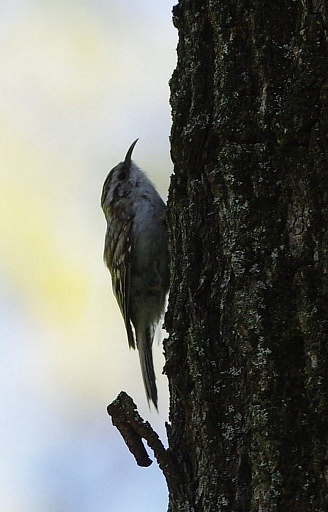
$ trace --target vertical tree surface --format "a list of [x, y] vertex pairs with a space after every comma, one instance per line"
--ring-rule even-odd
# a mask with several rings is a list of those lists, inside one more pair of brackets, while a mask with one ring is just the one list
[[174, 22], [179, 31], [178, 64], [171, 81], [173, 178], [170, 189], [167, 218], [171, 251], [172, 284], [166, 326], [170, 334], [165, 346], [170, 393], [169, 448], [179, 474], [170, 490], [169, 511], [201, 512], [238, 511], [324, 512], [328, 510], [328, 195], [327, 131], [328, 125], [328, 2], [304, 0], [275, 0], [271, 2], [239, 0], [181, 0], [174, 10]]

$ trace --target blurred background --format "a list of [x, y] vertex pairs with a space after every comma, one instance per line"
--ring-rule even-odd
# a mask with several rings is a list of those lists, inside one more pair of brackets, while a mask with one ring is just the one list
[[164, 512], [167, 506], [167, 491], [164, 478], [155, 463], [149, 468], [139, 468], [106, 413], [106, 407], [122, 389], [133, 397], [142, 415], [166, 442], [164, 423], [167, 419], [168, 397], [166, 378], [160, 374], [164, 362], [161, 344], [154, 347], [159, 390], [159, 414], [149, 410], [145, 396], [136, 352], [129, 351], [122, 319], [112, 292], [110, 277], [102, 261], [105, 221], [100, 205], [101, 188], [108, 171], [122, 159], [133, 140], [139, 137], [133, 159], [150, 175], [165, 201], [172, 167], [169, 155], [170, 110], [168, 81], [175, 66], [176, 31], [171, 24], [172, 3], [167, 0], [56, 0], [4, 0], [0, 8], [0, 339], [1, 346], [0, 373], [1, 412], [0, 417], [0, 509], [7, 512]]

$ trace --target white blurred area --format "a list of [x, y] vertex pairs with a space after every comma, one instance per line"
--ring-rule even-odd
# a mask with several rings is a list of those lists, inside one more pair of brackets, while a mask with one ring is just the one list
[[106, 407], [122, 389], [133, 397], [142, 416], [149, 420], [164, 441], [168, 403], [167, 382], [161, 371], [164, 362], [161, 345], [155, 347], [160, 415], [149, 410], [143, 389], [137, 353], [129, 351], [122, 319], [112, 292], [109, 274], [102, 261], [105, 221], [100, 206], [102, 184], [109, 170], [123, 159], [131, 142], [139, 136], [133, 159], [149, 174], [165, 200], [172, 168], [169, 153], [170, 110], [168, 81], [175, 66], [176, 32], [171, 23], [171, 1], [56, 0], [5, 0], [0, 7], [0, 348], [0, 387], [1, 401], [0, 424], [0, 509], [7, 512], [164, 512], [167, 507], [167, 492], [164, 478], [154, 462], [150, 468], [139, 468], [106, 413]]

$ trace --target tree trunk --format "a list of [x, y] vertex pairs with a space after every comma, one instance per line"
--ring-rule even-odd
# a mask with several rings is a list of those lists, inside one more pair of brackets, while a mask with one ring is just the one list
[[169, 447], [179, 473], [176, 487], [170, 490], [169, 512], [328, 511], [328, 167], [327, 163], [328, 93], [328, 2], [304, 0], [276, 0], [267, 3], [254, 0], [182, 0], [174, 9], [174, 22], [179, 31], [178, 63], [171, 82], [171, 102], [173, 111], [172, 156], [175, 168], [170, 190], [167, 220], [171, 250], [172, 283], [166, 325], [170, 335], [165, 345], [170, 393]]

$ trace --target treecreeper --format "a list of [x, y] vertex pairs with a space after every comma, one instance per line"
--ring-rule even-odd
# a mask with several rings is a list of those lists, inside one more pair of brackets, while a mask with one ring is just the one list
[[103, 185], [101, 204], [107, 223], [104, 251], [104, 260], [111, 274], [113, 290], [125, 323], [129, 347], [138, 350], [142, 375], [148, 402], [152, 401], [157, 410], [158, 396], [153, 361], [152, 346], [156, 328], [164, 312], [166, 295], [169, 289], [169, 257], [167, 239], [162, 217], [165, 209], [165, 204], [147, 175], [131, 160], [132, 152], [138, 140], [136, 139], [127, 151], [124, 161], [115, 166], [109, 173]]

